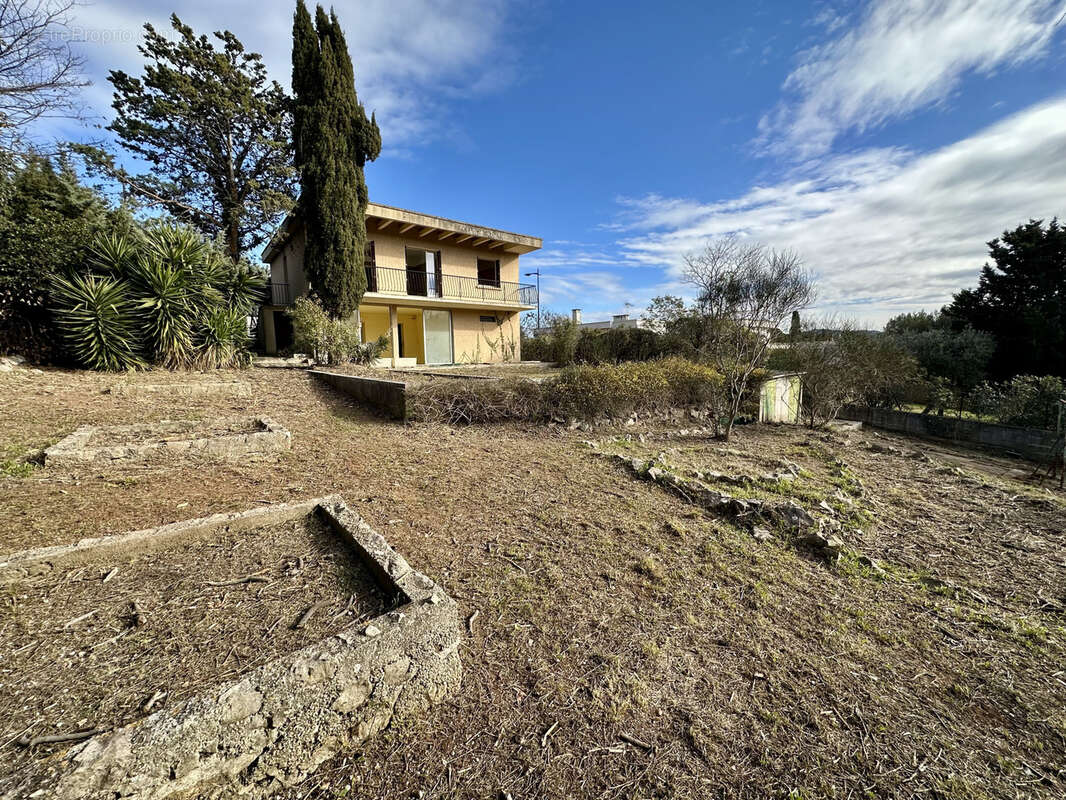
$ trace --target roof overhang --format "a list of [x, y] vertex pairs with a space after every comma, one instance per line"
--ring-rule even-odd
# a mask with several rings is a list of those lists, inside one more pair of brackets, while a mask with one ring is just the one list
[[[424, 241], [428, 244], [445, 243], [458, 246], [474, 247], [503, 253], [524, 254], [540, 249], [542, 245], [541, 238], [501, 230], [371, 202], [367, 205], [366, 220], [368, 233], [385, 233]], [[274, 260], [291, 237], [299, 229], [301, 224], [294, 214], [289, 214], [262, 254], [263, 261], [268, 263]]]

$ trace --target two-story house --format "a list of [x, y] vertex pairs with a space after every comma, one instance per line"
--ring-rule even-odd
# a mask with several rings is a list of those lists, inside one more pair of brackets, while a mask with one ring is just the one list
[[[394, 366], [505, 361], [520, 359], [519, 315], [537, 306], [537, 287], [519, 283], [519, 257], [542, 247], [542, 239], [369, 202], [366, 214], [368, 244], [365, 263], [367, 287], [355, 319], [365, 342], [387, 334], [391, 345], [382, 360]], [[284, 311], [295, 299], [308, 293], [309, 288], [303, 265], [305, 234], [299, 218], [288, 217], [261, 256], [270, 266], [270, 294], [261, 314], [264, 348], [271, 355], [292, 344], [292, 327]]]

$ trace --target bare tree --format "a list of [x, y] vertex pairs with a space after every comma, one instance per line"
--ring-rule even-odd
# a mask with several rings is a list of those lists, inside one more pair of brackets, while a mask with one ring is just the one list
[[76, 5], [76, 0], [0, 0], [0, 141], [9, 146], [16, 141], [27, 125], [35, 120], [48, 115], [74, 113], [76, 91], [88, 84], [81, 74], [82, 60], [70, 47], [71, 35], [69, 29], [71, 9]]
[[709, 240], [702, 251], [685, 256], [684, 279], [698, 289], [697, 304], [707, 330], [705, 354], [725, 378], [727, 419], [723, 438], [729, 439], [744, 398], [750, 389], [753, 375], [764, 361], [770, 340], [783, 320], [812, 303], [815, 297], [812, 279], [798, 255], [790, 250], [778, 251], [757, 243], [749, 243], [732, 235]]

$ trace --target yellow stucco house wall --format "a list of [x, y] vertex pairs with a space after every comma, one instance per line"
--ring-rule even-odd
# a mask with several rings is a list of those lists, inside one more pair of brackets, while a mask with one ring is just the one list
[[[384, 360], [393, 365], [501, 362], [520, 359], [519, 316], [537, 305], [537, 288], [520, 282], [519, 256], [541, 248], [542, 239], [370, 202], [367, 211], [367, 289], [354, 321], [366, 342], [385, 334], [390, 341]], [[308, 293], [310, 287], [303, 269], [304, 231], [297, 218], [288, 218], [262, 255], [270, 267], [270, 297], [262, 312], [263, 337], [266, 353], [276, 353], [292, 340], [283, 312], [295, 299]]]

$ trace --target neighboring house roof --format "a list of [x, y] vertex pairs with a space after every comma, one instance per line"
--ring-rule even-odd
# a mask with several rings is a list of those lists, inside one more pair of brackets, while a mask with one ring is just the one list
[[[414, 236], [430, 242], [448, 241], [455, 244], [469, 243], [469, 246], [485, 247], [511, 253], [524, 254], [540, 249], [542, 245], [541, 238], [501, 230], [371, 202], [367, 207], [366, 214], [368, 233], [381, 232], [405, 234], [417, 229]], [[300, 220], [291, 212], [279, 228], [262, 254], [262, 261], [269, 263], [275, 259], [291, 237], [300, 227]]]

